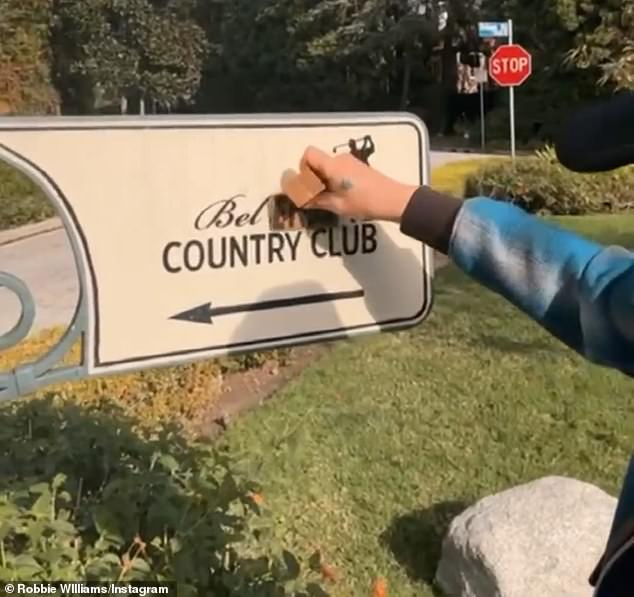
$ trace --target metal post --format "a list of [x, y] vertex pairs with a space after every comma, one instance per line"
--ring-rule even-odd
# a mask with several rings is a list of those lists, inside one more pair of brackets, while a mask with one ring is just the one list
[[[510, 120], [510, 131], [511, 153], [512, 160], [515, 161], [516, 150], [515, 127], [515, 107], [514, 86], [509, 86], [509, 98]], [[513, 22], [510, 18], [508, 21], [509, 45], [513, 45]]]
[[484, 152], [485, 149], [486, 142], [485, 135], [485, 122], [484, 99], [484, 83], [481, 82], [479, 86], [480, 86], [480, 109], [481, 131], [481, 147]]

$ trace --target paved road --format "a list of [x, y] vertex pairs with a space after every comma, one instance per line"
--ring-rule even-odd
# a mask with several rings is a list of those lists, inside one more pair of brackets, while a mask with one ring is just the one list
[[[56, 325], [67, 325], [70, 321], [78, 300], [78, 280], [69, 243], [63, 230], [57, 230], [0, 247], [0, 270], [8, 272], [21, 278], [29, 287], [35, 298], [37, 310], [33, 332]], [[4, 288], [0, 288], [0, 334], [6, 333], [15, 323], [20, 313], [19, 302], [15, 296]], [[431, 159], [432, 168], [454, 161], [478, 156], [471, 154], [432, 152]]]

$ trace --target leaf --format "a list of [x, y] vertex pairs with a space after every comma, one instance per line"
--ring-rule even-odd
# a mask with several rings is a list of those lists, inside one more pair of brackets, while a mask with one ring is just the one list
[[56, 490], [60, 488], [65, 482], [67, 478], [65, 474], [62, 473], [58, 473], [54, 478], [52, 482], [52, 486], [54, 490]]
[[40, 483], [38, 483], [33, 485], [29, 487], [29, 492], [32, 493], [37, 494], [41, 494], [49, 492], [50, 488], [49, 484], [44, 482]]
[[97, 530], [100, 534], [115, 538], [121, 538], [121, 534], [117, 518], [108, 507], [98, 506], [93, 513], [93, 521]]
[[71, 535], [74, 535], [78, 532], [74, 525], [66, 520], [58, 518], [51, 523], [51, 527], [56, 531], [60, 533]]
[[322, 562], [321, 566], [319, 570], [323, 579], [327, 581], [334, 582], [337, 580], [337, 574], [334, 568], [325, 563]]
[[48, 517], [50, 514], [52, 498], [47, 487], [47, 491], [42, 493], [38, 499], [35, 502], [31, 508], [31, 512], [37, 517]]
[[254, 492], [249, 494], [249, 496], [254, 503], [259, 506], [261, 506], [264, 502], [265, 501], [263, 495], [260, 493]]
[[18, 514], [19, 508], [15, 504], [11, 503], [9, 504], [0, 504], [0, 518], [12, 518]]
[[299, 577], [301, 570], [299, 562], [293, 554], [287, 550], [283, 550], [282, 554], [287, 571], [288, 577], [293, 580]]
[[119, 566], [121, 565], [121, 561], [120, 557], [115, 554], [112, 553], [108, 553], [103, 555], [100, 559], [101, 561], [106, 563], [110, 563], [114, 565]]
[[265, 576], [269, 571], [269, 559], [265, 556], [255, 559], [249, 559], [242, 562], [240, 566], [240, 571], [250, 577], [257, 578]]
[[43, 561], [52, 564], [60, 561], [66, 552], [66, 550], [59, 548], [51, 548], [39, 554], [39, 559]]
[[372, 597], [388, 597], [387, 586], [387, 582], [384, 578], [380, 577], [375, 580], [373, 587]]
[[6, 522], [2, 522], [0, 526], [0, 541], [4, 540], [8, 535], [12, 532], [13, 528], [11, 525]]
[[230, 503], [240, 496], [240, 493], [233, 475], [227, 473], [224, 477], [217, 493], [217, 499], [222, 503]]
[[139, 572], [150, 573], [151, 571], [151, 567], [145, 559], [137, 557], [132, 561], [131, 569]]
[[42, 570], [40, 564], [31, 556], [23, 554], [15, 558], [13, 563], [17, 573], [28, 575], [29, 576]]
[[115, 553], [107, 553], [90, 561], [86, 567], [89, 577], [104, 580], [110, 577], [114, 573], [118, 573], [121, 568], [121, 560]]
[[329, 597], [329, 595], [322, 587], [315, 583], [311, 583], [306, 586], [306, 590], [307, 594], [311, 597]]
[[47, 523], [47, 521], [41, 518], [31, 522], [26, 528], [26, 532], [28, 535], [32, 546], [37, 546], [43, 533]]
[[161, 454], [158, 459], [158, 462], [171, 473], [178, 469], [180, 466], [178, 462], [172, 455], [166, 454]]
[[321, 568], [322, 558], [320, 550], [316, 550], [309, 558], [308, 563], [310, 569], [315, 572], [319, 572]]
[[180, 539], [176, 537], [174, 537], [169, 540], [169, 545], [171, 552], [175, 554], [181, 551], [183, 547], [182, 543]]

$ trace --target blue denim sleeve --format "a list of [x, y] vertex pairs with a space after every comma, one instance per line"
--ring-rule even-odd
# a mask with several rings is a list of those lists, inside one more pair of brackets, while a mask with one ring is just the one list
[[604, 247], [535, 217], [512, 205], [487, 198], [474, 198], [465, 201], [456, 219], [448, 253], [457, 266], [477, 281], [505, 298], [570, 347], [592, 362], [617, 369], [628, 375], [634, 375], [634, 254], [620, 247]]

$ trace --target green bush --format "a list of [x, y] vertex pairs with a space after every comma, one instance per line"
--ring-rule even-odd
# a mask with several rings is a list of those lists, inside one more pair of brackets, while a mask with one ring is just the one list
[[[168, 422], [181, 428], [187, 435], [200, 433], [200, 423], [221, 395], [225, 376], [234, 373], [240, 373], [272, 364], [280, 369], [293, 361], [293, 349], [285, 348], [270, 351], [249, 353], [237, 356], [206, 360], [170, 367], [145, 370], [117, 375], [68, 381], [56, 384], [35, 393], [34, 398], [40, 398], [51, 392], [67, 397], [76, 405], [98, 407], [104, 403], [113, 404], [124, 414], [132, 417], [147, 429]], [[38, 333], [14, 347], [0, 352], [0, 371], [10, 371], [21, 364], [34, 361], [50, 350], [60, 340], [65, 328], [55, 327]], [[70, 365], [79, 363], [81, 345], [79, 341], [66, 356], [63, 363]]]
[[54, 397], [39, 400], [15, 401], [0, 410], [0, 581], [56, 580], [177, 581], [179, 596], [308, 596], [327, 595], [316, 580], [318, 553], [311, 556], [307, 566], [283, 548], [269, 528], [259, 487], [249, 480], [238, 462], [224, 449], [200, 443], [189, 443], [174, 429], [163, 427], [143, 436], [135, 422], [114, 409], [81, 408]]
[[631, 209], [634, 205], [634, 168], [624, 168], [611, 172], [592, 174], [580, 174], [569, 171], [557, 161], [554, 150], [550, 147], [537, 152], [533, 157], [516, 159], [515, 164], [509, 161], [486, 166], [468, 177], [465, 186], [465, 197], [487, 196], [503, 201], [511, 202], [532, 213], [559, 215], [578, 215], [605, 212], [617, 212]]
[[55, 210], [42, 191], [26, 176], [0, 160], [0, 231], [42, 221], [56, 215]]

